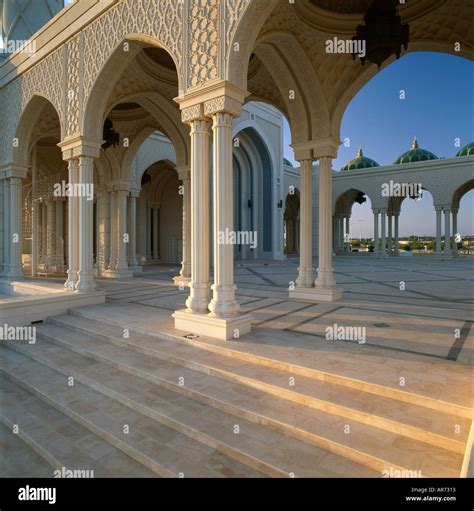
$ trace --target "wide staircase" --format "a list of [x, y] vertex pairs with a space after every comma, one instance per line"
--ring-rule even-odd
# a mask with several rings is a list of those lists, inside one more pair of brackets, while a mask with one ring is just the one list
[[104, 316], [99, 318], [79, 309], [67, 315], [55, 317], [37, 327], [37, 344], [21, 342], [2, 343], [0, 350], [0, 444], [3, 455], [0, 470], [2, 476], [52, 476], [54, 470], [93, 470], [95, 477], [391, 477], [414, 475], [424, 477], [459, 477], [465, 473], [471, 423], [469, 409], [420, 397], [411, 399], [391, 389], [369, 384], [356, 388], [343, 375], [307, 374], [276, 361], [248, 354], [244, 357], [222, 344], [222, 348], [182, 337], [158, 337], [124, 329], [123, 325]]

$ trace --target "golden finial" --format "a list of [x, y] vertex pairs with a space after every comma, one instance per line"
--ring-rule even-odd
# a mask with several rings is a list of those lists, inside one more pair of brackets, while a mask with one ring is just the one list
[[361, 147], [360, 147], [357, 153], [357, 157], [359, 158], [363, 157], [363, 152]]
[[415, 136], [412, 143], [412, 149], [414, 150], [419, 148], [418, 144], [416, 136]]

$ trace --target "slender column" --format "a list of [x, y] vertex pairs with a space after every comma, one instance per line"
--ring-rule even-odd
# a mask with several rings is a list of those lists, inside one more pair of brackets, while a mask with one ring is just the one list
[[41, 218], [41, 248], [43, 256], [43, 265], [47, 268], [47, 205], [45, 200], [42, 200], [41, 205], [41, 211], [42, 209]]
[[33, 278], [37, 276], [38, 252], [37, 247], [38, 249], [38, 203], [36, 199], [36, 184], [38, 169], [37, 144], [32, 151], [32, 207], [31, 211], [32, 217], [32, 224], [31, 247], [32, 254], [31, 259], [31, 275]]
[[[77, 238], [79, 223], [78, 225], [77, 206], [78, 199], [73, 196], [68, 196], [68, 272], [67, 270], [68, 277], [64, 287], [73, 292], [77, 283], [78, 262], [78, 249]], [[79, 174], [78, 160], [76, 158], [68, 160], [69, 184], [73, 185], [78, 182]]]
[[453, 256], [457, 256], [458, 254], [458, 246], [456, 241], [457, 231], [457, 219], [458, 209], [452, 209], [452, 219], [453, 241], [452, 250]]
[[451, 212], [449, 207], [445, 207], [444, 209], [445, 229], [445, 236], [444, 255], [446, 256], [450, 256], [451, 254], [451, 220], [450, 215], [451, 217]]
[[388, 234], [387, 238], [388, 246], [388, 255], [392, 255], [393, 247], [393, 235], [392, 231], [393, 227], [393, 216], [390, 212], [387, 216], [388, 222]]
[[22, 263], [22, 179], [17, 177], [10, 178], [10, 202], [9, 206], [10, 226], [10, 267], [8, 275], [9, 278], [17, 278], [23, 276]]
[[31, 248], [32, 252], [31, 265], [31, 273], [32, 277], [37, 277], [38, 252], [38, 210], [39, 204], [37, 200], [33, 199], [32, 202], [32, 231]]
[[[95, 289], [93, 261], [93, 201], [89, 200], [84, 193], [79, 199], [79, 261], [78, 280], [76, 286], [76, 290], [82, 292], [90, 291]], [[79, 156], [79, 183], [85, 185], [93, 186], [93, 158], [89, 156]]]
[[300, 260], [296, 282], [297, 286], [302, 287], [312, 287], [314, 278], [313, 275], [312, 252], [312, 172], [313, 158], [300, 161], [301, 182], [300, 205], [300, 248], [299, 252]]
[[350, 241], [350, 217], [351, 216], [347, 215], [343, 218], [345, 218], [345, 250], [346, 254], [350, 254], [351, 250], [349, 249], [351, 248]]
[[11, 238], [10, 231], [11, 233], [10, 212], [10, 179], [6, 179], [2, 182], [4, 183], [3, 190], [4, 214], [3, 221], [4, 219], [4, 258], [3, 275], [8, 276], [10, 269], [10, 254]]
[[114, 271], [117, 266], [117, 252], [118, 242], [117, 219], [117, 191], [111, 191], [110, 195], [110, 253], [109, 270]]
[[400, 253], [399, 248], [399, 214], [398, 212], [394, 214], [395, 226], [394, 224], [395, 236], [395, 243], [394, 252], [397, 257]]
[[333, 300], [339, 298], [342, 294], [340, 290], [336, 290], [336, 283], [333, 276], [332, 257], [332, 234], [330, 222], [332, 210], [332, 158], [329, 156], [319, 157], [319, 258], [318, 275], [315, 284], [319, 291], [329, 291]]
[[146, 260], [151, 262], [152, 258], [152, 245], [151, 241], [152, 237], [152, 230], [151, 226], [152, 214], [153, 208], [149, 206], [148, 201], [145, 208], [146, 214]]
[[53, 258], [55, 251], [55, 238], [54, 234], [56, 229], [56, 220], [55, 203], [52, 198], [46, 201], [47, 222], [46, 223], [47, 247], [47, 267], [48, 271], [53, 271]]
[[137, 219], [137, 208], [136, 210], [138, 192], [131, 192], [129, 199], [129, 226], [128, 230], [129, 236], [129, 252], [128, 257], [130, 267], [138, 267], [137, 254], [137, 235], [136, 231]]
[[191, 273], [191, 217], [192, 213], [191, 208], [191, 185], [190, 172], [186, 171], [182, 181], [183, 183], [183, 229], [182, 252], [182, 266], [180, 276], [186, 279], [190, 279]]
[[160, 205], [155, 204], [153, 211], [153, 260], [157, 261], [160, 259], [159, 246], [159, 213]]
[[442, 242], [441, 227], [442, 221], [441, 219], [442, 209], [439, 205], [435, 207], [436, 215], [436, 255], [441, 257], [442, 253]]
[[385, 257], [387, 255], [386, 242], [386, 212], [382, 210], [381, 215], [381, 253], [380, 251], [381, 256]]
[[98, 242], [97, 246], [98, 258], [98, 266], [100, 274], [108, 268], [108, 255], [110, 252], [110, 240], [107, 236], [107, 232], [108, 230], [110, 235], [110, 229], [108, 225], [109, 216], [107, 211], [110, 207], [109, 200], [110, 194], [106, 191], [102, 191], [97, 194], [97, 232]]
[[58, 257], [57, 266], [57, 272], [64, 272], [64, 200], [61, 198], [55, 201], [56, 225], [56, 253]]
[[339, 214], [338, 219], [338, 226], [339, 224], [338, 231], [338, 238], [337, 242], [338, 248], [338, 253], [341, 254], [343, 253], [344, 245], [344, 216], [341, 214]]
[[240, 307], [235, 298], [234, 269], [234, 245], [226, 240], [226, 233], [233, 230], [233, 200], [232, 123], [233, 117], [231, 113], [219, 112], [213, 115], [213, 143], [214, 155], [213, 162], [214, 220], [213, 224], [214, 230], [214, 283], [212, 287], [213, 297], [209, 305], [209, 309], [214, 316], [221, 317], [236, 315], [239, 311]]
[[125, 237], [127, 229], [127, 199], [129, 192], [125, 190], [120, 190], [116, 192], [117, 196], [117, 263], [116, 270], [120, 272], [128, 269], [128, 262], [127, 258], [128, 244]]
[[379, 211], [374, 211], [374, 255], [378, 255], [379, 253]]
[[191, 223], [191, 270], [190, 295], [186, 302], [187, 309], [196, 313], [208, 313], [209, 298], [210, 230], [209, 228], [210, 206], [209, 188], [210, 184], [210, 121], [198, 119], [191, 122], [191, 208], [192, 212]]

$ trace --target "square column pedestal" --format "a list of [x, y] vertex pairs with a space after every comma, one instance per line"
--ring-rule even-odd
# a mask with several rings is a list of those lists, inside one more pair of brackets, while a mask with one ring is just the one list
[[184, 332], [184, 336], [187, 333], [211, 337], [223, 340], [237, 339], [251, 331], [251, 316], [247, 314], [224, 318], [216, 317], [211, 314], [201, 314], [186, 310], [181, 310], [175, 312], [172, 316], [175, 321], [175, 328]]
[[289, 298], [302, 301], [313, 302], [333, 302], [337, 301], [341, 299], [343, 295], [343, 290], [339, 288], [329, 289], [319, 289], [315, 287], [310, 287], [306, 288], [300, 287], [296, 287], [295, 289], [289, 291]]

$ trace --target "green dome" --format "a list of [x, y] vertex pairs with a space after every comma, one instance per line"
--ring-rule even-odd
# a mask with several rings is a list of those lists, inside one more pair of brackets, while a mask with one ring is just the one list
[[462, 148], [456, 155], [456, 157], [458, 157], [474, 155], [474, 142], [471, 142]]
[[415, 137], [412, 144], [412, 148], [401, 155], [397, 159], [393, 164], [402, 164], [421, 161], [434, 160], [439, 158], [429, 151], [418, 147], [418, 143], [416, 137]]
[[356, 158], [346, 163], [340, 170], [343, 171], [359, 169], [375, 167], [381, 166], [375, 161], [363, 155], [362, 149], [359, 149]]

